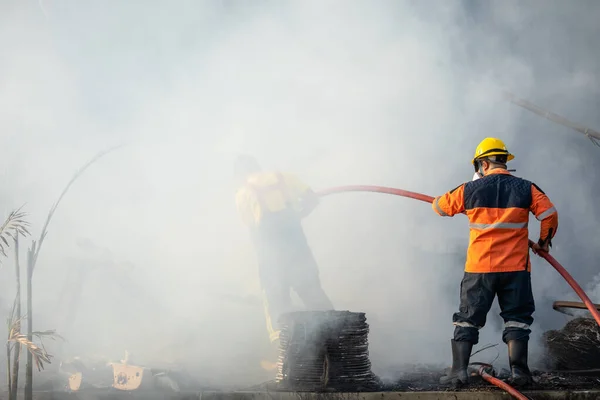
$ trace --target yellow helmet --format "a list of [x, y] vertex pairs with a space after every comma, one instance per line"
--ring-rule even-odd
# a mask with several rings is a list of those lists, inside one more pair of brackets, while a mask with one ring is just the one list
[[485, 157], [495, 155], [507, 155], [507, 161], [514, 159], [514, 155], [510, 154], [503, 141], [497, 138], [486, 138], [480, 142], [476, 149], [474, 157], [473, 156], [472, 164], [475, 165], [476, 160]]

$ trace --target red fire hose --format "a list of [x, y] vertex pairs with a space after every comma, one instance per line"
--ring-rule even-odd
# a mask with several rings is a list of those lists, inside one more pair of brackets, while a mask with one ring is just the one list
[[365, 185], [354, 185], [352, 186], [347, 186], [335, 187], [323, 190], [317, 193], [320, 196], [324, 196], [332, 194], [348, 192], [373, 192], [382, 193], [406, 197], [430, 203], [434, 202], [434, 197], [429, 196], [414, 192], [393, 188]]
[[[504, 390], [515, 398], [521, 400], [529, 400], [529, 398], [521, 393], [517, 390], [511, 386], [499, 379], [491, 375], [488, 371], [493, 370], [491, 365], [483, 364], [478, 368], [477, 372], [484, 380], [493, 385], [499, 388]], [[473, 363], [476, 364], [481, 364], [479, 363]]]
[[[551, 255], [545, 252], [540, 252], [540, 255], [551, 265], [556, 269], [559, 273], [569, 284], [581, 299], [596, 321], [600, 326], [600, 313], [597, 308], [594, 304], [589, 298], [581, 287], [559, 262]], [[533, 242], [529, 240], [530, 248]]]
[[[434, 201], [433, 197], [418, 193], [393, 188], [365, 185], [353, 185], [351, 186], [343, 186], [326, 189], [317, 193], [320, 196], [326, 196], [332, 194], [348, 192], [374, 192], [395, 195], [414, 199], [429, 203]], [[573, 289], [582, 300], [598, 324], [600, 325], [600, 313], [586, 294], [576, 281], [556, 259], [548, 253], [543, 251], [538, 251], [538, 255], [545, 259], [550, 265], [554, 267]], [[521, 399], [527, 399], [527, 397], [520, 393], [515, 388], [488, 374], [483, 367], [478, 371], [482, 378], [492, 384], [506, 391], [516, 398]], [[529, 244], [530, 248], [534, 243], [530, 240]]]

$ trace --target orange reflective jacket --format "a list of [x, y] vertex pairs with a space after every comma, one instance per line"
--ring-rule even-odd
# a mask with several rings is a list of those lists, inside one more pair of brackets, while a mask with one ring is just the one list
[[435, 198], [432, 206], [435, 212], [443, 217], [465, 212], [470, 222], [470, 240], [465, 268], [466, 272], [478, 273], [501, 272], [510, 272], [522, 270], [530, 270], [528, 239], [528, 230], [529, 212], [532, 212], [541, 223], [539, 244], [550, 243], [558, 227], [558, 213], [546, 194], [535, 183], [513, 176], [505, 169], [493, 169], [480, 179], [463, 184], [442, 196]]

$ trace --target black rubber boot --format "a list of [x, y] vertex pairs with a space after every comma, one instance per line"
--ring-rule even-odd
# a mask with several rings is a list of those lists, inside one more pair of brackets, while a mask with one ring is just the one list
[[509, 361], [511, 369], [511, 376], [508, 381], [515, 387], [521, 387], [529, 385], [533, 382], [531, 373], [528, 367], [528, 340], [511, 340], [507, 342], [508, 347]]
[[447, 375], [440, 377], [440, 384], [445, 385], [451, 384], [454, 386], [460, 386], [468, 384], [468, 374], [467, 370], [473, 345], [471, 342], [461, 341], [456, 341], [452, 338], [451, 342], [453, 363], [450, 371]]

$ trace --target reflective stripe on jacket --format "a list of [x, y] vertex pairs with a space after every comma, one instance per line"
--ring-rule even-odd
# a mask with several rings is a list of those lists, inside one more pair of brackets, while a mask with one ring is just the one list
[[558, 225], [558, 213], [546, 194], [535, 183], [513, 176], [505, 169], [493, 169], [480, 179], [463, 184], [442, 196], [435, 198], [432, 206], [435, 212], [442, 216], [453, 216], [459, 213], [466, 213], [469, 219], [470, 238], [465, 271], [474, 273], [509, 272], [530, 269], [528, 241], [528, 230], [529, 212], [532, 212], [541, 223], [540, 240], [550, 243], [556, 232]]

